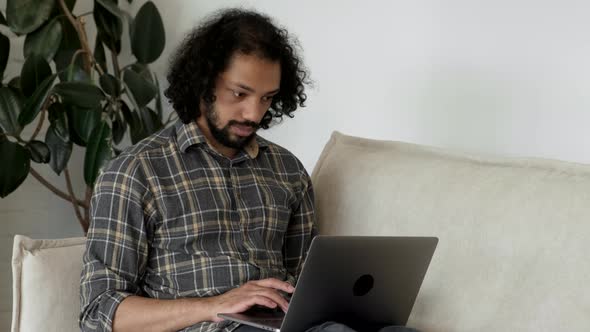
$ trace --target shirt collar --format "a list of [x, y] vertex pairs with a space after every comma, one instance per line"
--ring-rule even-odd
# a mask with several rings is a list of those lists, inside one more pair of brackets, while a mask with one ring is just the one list
[[[198, 145], [209, 142], [200, 129], [195, 121], [185, 124], [179, 120], [175, 125], [179, 145], [182, 152], [186, 152], [188, 148], [194, 145]], [[268, 142], [264, 139], [257, 135], [256, 135], [254, 139], [249, 142], [243, 149], [251, 159], [255, 159], [258, 155], [260, 150], [268, 147]]]

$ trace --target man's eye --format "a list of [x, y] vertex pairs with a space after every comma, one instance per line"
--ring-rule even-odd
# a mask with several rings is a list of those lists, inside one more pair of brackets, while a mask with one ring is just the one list
[[265, 103], [266, 102], [272, 101], [272, 100], [274, 96], [266, 96], [262, 97], [262, 99]]
[[244, 94], [240, 92], [236, 91], [233, 91], [233, 96], [237, 98], [244, 96]]

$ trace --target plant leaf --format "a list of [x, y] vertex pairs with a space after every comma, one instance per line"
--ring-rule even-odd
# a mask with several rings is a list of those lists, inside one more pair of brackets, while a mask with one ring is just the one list
[[[67, 69], [71, 64], [72, 58], [76, 51], [82, 48], [76, 31], [72, 24], [65, 18], [61, 16], [60, 23], [62, 26], [62, 38], [57, 52], [54, 57], [55, 64], [61, 81], [67, 81]], [[74, 63], [80, 68], [84, 67], [83, 53], [77, 57]]]
[[31, 160], [37, 163], [48, 163], [50, 160], [50, 151], [46, 143], [36, 140], [30, 142], [25, 146], [29, 151], [31, 156]]
[[107, 0], [101, 1], [95, 0], [94, 5], [93, 16], [97, 27], [98, 33], [101, 39], [110, 50], [116, 54], [119, 54], [120, 50], [121, 38], [123, 27], [121, 18], [111, 12], [101, 4], [101, 2], [108, 1], [112, 3], [116, 6], [116, 2], [113, 3], [113, 0]]
[[120, 92], [121, 88], [121, 84], [120, 84], [119, 80], [112, 75], [105, 73], [100, 77], [99, 82], [102, 89], [108, 94], [112, 96], [118, 96]]
[[[54, 18], [63, 14], [61, 7], [58, 1], [60, 0], [57, 0], [55, 5], [50, 16], [52, 18]], [[66, 6], [71, 13], [72, 13], [76, 3], [76, 0], [66, 0], [64, 1], [66, 5]]]
[[158, 59], [164, 49], [165, 43], [165, 34], [163, 22], [156, 6], [151, 1], [147, 1], [139, 10], [133, 22], [131, 41], [132, 51], [140, 63], [150, 63]]
[[49, 18], [56, 1], [54, 0], [7, 0], [6, 7], [6, 17], [8, 25], [13, 32], [20, 35], [23, 34], [27, 34], [37, 29]]
[[134, 100], [140, 108], [148, 104], [156, 95], [157, 89], [154, 85], [132, 70], [128, 69], [123, 72], [123, 79], [130, 91]]
[[115, 53], [115, 55], [119, 55], [121, 51], [121, 40], [117, 40], [115, 41], [111, 40], [110, 41], [108, 37], [105, 37], [103, 33], [99, 32], [98, 35], [102, 40], [104, 40], [103, 44], [113, 53]]
[[146, 137], [150, 135], [163, 127], [163, 125], [158, 115], [155, 111], [148, 107], [141, 108], [142, 116], [141, 116], [144, 132]]
[[83, 108], [88, 108], [92, 109], [100, 107], [100, 103], [105, 97], [104, 93], [97, 87], [91, 83], [81, 82], [63, 82], [56, 84], [53, 91], [60, 96], [65, 104], [71, 104]]
[[77, 0], [65, 0], [66, 7], [67, 7], [70, 12], [72, 12], [76, 4]]
[[130, 137], [132, 144], [135, 144], [147, 136], [144, 132], [142, 122], [137, 112], [131, 111], [127, 104], [124, 102], [122, 102], [121, 107], [121, 112], [123, 115], [124, 119], [129, 126], [130, 130]]
[[20, 83], [20, 76], [17, 76], [13, 78], [8, 82], [8, 87], [10, 87], [15, 90], [21, 93], [22, 93], [22, 91]]
[[[123, 118], [122, 117], [121, 112], [114, 112], [112, 116], [112, 126], [113, 140], [115, 144], [119, 144], [123, 138], [125, 133], [127, 129], [127, 124]], [[113, 107], [112, 105], [109, 107]]]
[[130, 65], [129, 64], [129, 68], [142, 77], [147, 81], [151, 83], [154, 83], [152, 75], [148, 64], [144, 64], [137, 62]]
[[31, 97], [38, 88], [44, 80], [52, 74], [51, 68], [46, 60], [42, 56], [34, 54], [27, 58], [21, 70], [21, 89], [25, 97]]
[[64, 107], [66, 110], [68, 125], [70, 140], [73, 143], [77, 145], [82, 147], [86, 147], [86, 142], [79, 135], [74, 127], [75, 117], [75, 113], [80, 111], [79, 110], [81, 109], [73, 105], [70, 105], [64, 104]]
[[122, 10], [118, 7], [117, 3], [112, 1], [113, 0], [96, 0], [103, 8], [107, 10], [112, 14], [116, 16], [121, 19], [125, 19], [125, 15]]
[[63, 141], [68, 142], [70, 141], [69, 128], [67, 113], [62, 103], [53, 103], [48, 110], [48, 115], [49, 121], [55, 132]]
[[62, 39], [59, 48], [61, 50], [65, 50], [74, 51], [82, 48], [80, 42], [79, 37], [75, 28], [69, 20], [65, 17], [61, 17], [60, 22], [62, 26]]
[[28, 150], [16, 143], [10, 141], [5, 138], [0, 138], [0, 154], [5, 161], [0, 163], [0, 197], [4, 198], [18, 188], [24, 181], [29, 173], [30, 165], [30, 154]]
[[60, 175], [63, 170], [66, 167], [71, 155], [72, 149], [72, 143], [62, 139], [55, 131], [55, 127], [50, 126], [47, 131], [45, 141], [50, 151], [51, 156], [49, 164], [52, 169], [56, 174]]
[[10, 42], [9, 38], [4, 35], [0, 33], [0, 82], [1, 80], [8, 61], [10, 50]]
[[61, 82], [76, 81], [90, 81], [88, 74], [82, 69], [84, 65], [83, 61], [82, 56], [78, 56], [76, 60], [73, 64], [70, 63], [73, 55], [75, 51], [59, 50], [54, 59], [59, 77]]
[[0, 25], [4, 25], [7, 26], [7, 23], [5, 18], [2, 12], [0, 12]]
[[57, 74], [55, 74], [46, 78], [35, 91], [33, 95], [29, 98], [25, 104], [24, 109], [20, 114], [18, 118], [19, 122], [23, 127], [33, 121], [38, 114], [47, 98], [52, 85], [55, 78]]
[[0, 128], [6, 133], [13, 135], [18, 135], [22, 130], [22, 128], [17, 120], [22, 108], [22, 105], [16, 93], [7, 87], [2, 87], [0, 90]]
[[84, 168], [84, 177], [87, 185], [92, 186], [94, 183], [102, 167], [112, 158], [113, 152], [111, 144], [111, 130], [106, 122], [102, 121], [93, 131], [85, 153]]
[[101, 120], [101, 110], [99, 109], [72, 108], [72, 120], [70, 124], [73, 128], [78, 137], [82, 140], [86, 146], [91, 138], [92, 131], [100, 124]]
[[41, 28], [27, 35], [24, 45], [24, 56], [27, 58], [33, 54], [39, 55], [45, 58], [48, 62], [52, 60], [59, 48], [62, 37], [62, 26], [57, 17]]
[[103, 44], [97, 33], [97, 35], [95, 40], [94, 57], [99, 66], [106, 72], [108, 68], [107, 67], [106, 57]]

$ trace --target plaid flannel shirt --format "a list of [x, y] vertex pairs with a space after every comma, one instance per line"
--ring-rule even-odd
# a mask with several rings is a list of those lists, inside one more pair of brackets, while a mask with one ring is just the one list
[[[273, 277], [295, 284], [311, 241], [315, 234], [313, 192], [309, 176], [300, 161], [287, 150], [258, 136], [231, 160], [212, 149], [194, 121], [186, 125], [179, 122], [136, 144], [110, 162], [98, 177], [91, 203], [91, 219], [81, 279], [81, 304], [80, 325], [83, 330], [111, 331], [115, 311], [120, 302], [130, 294], [161, 299], [172, 299], [186, 297], [207, 297], [221, 294], [248, 281]], [[232, 331], [238, 324], [204, 322], [186, 328], [182, 331]]]

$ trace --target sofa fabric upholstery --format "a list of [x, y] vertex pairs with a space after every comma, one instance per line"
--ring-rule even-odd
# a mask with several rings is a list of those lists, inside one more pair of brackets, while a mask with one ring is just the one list
[[80, 308], [79, 291], [79, 284], [82, 267], [82, 257], [85, 247], [85, 237], [51, 240], [34, 240], [25, 236], [17, 235], [14, 240], [12, 263], [13, 275], [13, 305], [12, 332], [28, 332], [51, 331], [59, 332], [74, 331], [79, 331], [78, 318]]
[[550, 160], [488, 157], [398, 142], [379, 141], [346, 136], [335, 131], [322, 153], [313, 173], [320, 233], [329, 235], [438, 236], [439, 243], [407, 325], [426, 331], [590, 331], [590, 261], [588, 254], [590, 239], [590, 166]]
[[[379, 141], [346, 136], [335, 132], [325, 147], [312, 174], [320, 233], [330, 235], [437, 236], [439, 243], [408, 323], [424, 332], [569, 331], [590, 331], [590, 260], [587, 255], [590, 239], [590, 166], [550, 160], [491, 157], [399, 142]], [[18, 235], [15, 239], [13, 257], [14, 295], [13, 332], [38, 331], [78, 331], [79, 283], [85, 238], [54, 240], [34, 240]]]

